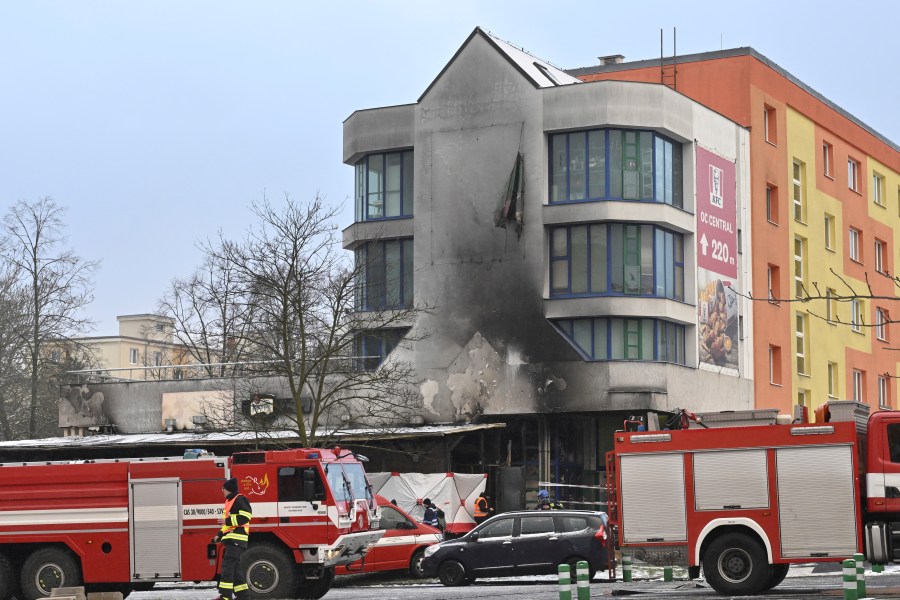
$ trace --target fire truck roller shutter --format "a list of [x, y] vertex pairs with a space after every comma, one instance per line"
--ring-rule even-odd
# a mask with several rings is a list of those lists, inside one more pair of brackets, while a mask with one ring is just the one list
[[[683, 541], [687, 540], [684, 468], [684, 458], [682, 453], [621, 455], [621, 501], [623, 543], [638, 543], [650, 540], [673, 541]], [[660, 498], [665, 498], [666, 502], [659, 502]]]
[[180, 480], [150, 481], [132, 480], [131, 485], [131, 501], [133, 526], [131, 546], [132, 573], [140, 575], [140, 579], [153, 579], [163, 577], [179, 577], [181, 572], [180, 549]]
[[693, 467], [696, 510], [711, 510], [765, 508], [769, 507], [769, 497], [766, 449], [745, 449], [743, 450], [707, 451], [693, 453]]
[[826, 552], [833, 556], [849, 556], [857, 551], [856, 510], [853, 469], [853, 449], [850, 445], [788, 447], [776, 449], [779, 520], [781, 525], [782, 555], [786, 557], [807, 557], [814, 553]]

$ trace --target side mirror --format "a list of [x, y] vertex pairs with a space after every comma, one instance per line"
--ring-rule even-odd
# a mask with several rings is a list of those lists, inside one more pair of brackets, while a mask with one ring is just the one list
[[476, 542], [479, 538], [479, 533], [475, 532], [470, 534], [469, 533], [468, 539], [474, 542], [475, 540]]

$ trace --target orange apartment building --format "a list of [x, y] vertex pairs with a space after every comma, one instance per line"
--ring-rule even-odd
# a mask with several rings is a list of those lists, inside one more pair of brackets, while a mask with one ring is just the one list
[[663, 84], [750, 129], [750, 234], [742, 239], [743, 251], [752, 260], [753, 332], [743, 332], [752, 339], [756, 406], [788, 412], [795, 403], [813, 409], [829, 400], [856, 400], [877, 408], [897, 407], [897, 354], [888, 350], [899, 330], [890, 322], [900, 314], [894, 277], [900, 217], [900, 148], [750, 47], [627, 63], [619, 56], [607, 57], [600, 65], [566, 71], [584, 81], [617, 80]]

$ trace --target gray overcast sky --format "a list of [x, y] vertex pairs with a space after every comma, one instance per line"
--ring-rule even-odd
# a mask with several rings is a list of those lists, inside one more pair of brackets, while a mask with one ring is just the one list
[[152, 312], [171, 278], [187, 275], [201, 262], [195, 244], [221, 230], [237, 238], [249, 221], [247, 204], [260, 196], [308, 198], [320, 191], [330, 202], [345, 204], [340, 226], [352, 221], [353, 169], [341, 163], [342, 123], [354, 110], [414, 102], [477, 25], [564, 69], [596, 64], [596, 56], [620, 53], [630, 60], [658, 58], [660, 29], [664, 30], [666, 55], [672, 52], [672, 28], [676, 28], [679, 55], [749, 45], [893, 141], [900, 142], [897, 24], [900, 20], [900, 1], [748, 2], [473, 1], [429, 2], [425, 0], [356, 2], [135, 0], [0, 0], [0, 213], [19, 199], [33, 200], [49, 195], [68, 209], [68, 242], [83, 258], [101, 260], [90, 317], [97, 321], [97, 335], [116, 335], [116, 315]]

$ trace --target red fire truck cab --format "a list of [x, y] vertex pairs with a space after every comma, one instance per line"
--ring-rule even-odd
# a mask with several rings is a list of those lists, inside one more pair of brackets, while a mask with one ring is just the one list
[[239, 491], [251, 501], [253, 515], [249, 544], [243, 559], [251, 598], [320, 598], [330, 589], [336, 566], [359, 560], [384, 532], [377, 531], [376, 506], [362, 465], [352, 452], [336, 448], [249, 452], [221, 458], [198, 452], [185, 454], [196, 458], [154, 458], [59, 462], [0, 464], [0, 600], [18, 599], [33, 600], [50, 595], [52, 588], [79, 585], [98, 590], [150, 589], [156, 581], [215, 581], [221, 556], [209, 542], [220, 526], [223, 505], [222, 482], [232, 476], [239, 481]]
[[694, 578], [702, 569], [707, 582], [722, 595], [746, 595], [759, 593], [780, 584], [792, 563], [837, 562], [863, 551], [872, 563], [896, 562], [900, 556], [900, 505], [900, 412], [880, 411], [858, 421], [615, 433], [614, 450], [607, 454], [609, 512], [622, 552], [650, 565], [686, 565]]

